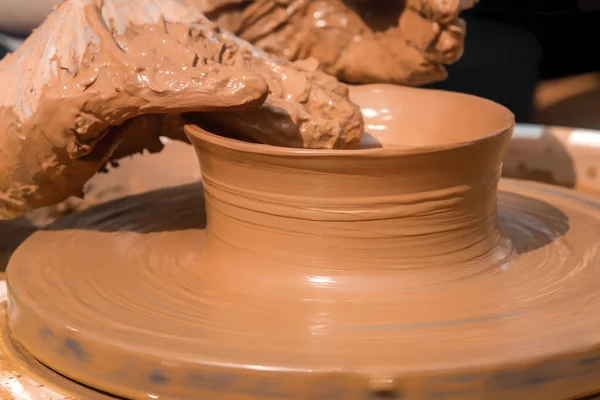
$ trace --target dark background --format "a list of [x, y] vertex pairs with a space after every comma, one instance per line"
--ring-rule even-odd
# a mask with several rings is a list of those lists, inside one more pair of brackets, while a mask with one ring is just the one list
[[467, 32], [464, 55], [457, 63], [448, 67], [449, 77], [446, 81], [429, 86], [432, 87], [464, 92], [492, 99], [504, 105], [513, 111], [518, 122], [532, 122], [533, 100], [535, 85], [542, 79], [551, 79], [600, 70], [600, 0], [575, 1], [537, 0], [482, 0], [473, 8], [462, 13], [467, 23]]

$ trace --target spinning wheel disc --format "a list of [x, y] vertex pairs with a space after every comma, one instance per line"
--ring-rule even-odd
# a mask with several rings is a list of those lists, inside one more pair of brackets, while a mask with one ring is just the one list
[[274, 286], [269, 294], [252, 291], [251, 283], [232, 285], [245, 276], [214, 280], [215, 266], [209, 252], [210, 242], [204, 232], [205, 218], [201, 185], [189, 185], [122, 199], [81, 212], [60, 221], [49, 230], [36, 233], [14, 254], [8, 271], [9, 293], [8, 322], [11, 333], [35, 358], [73, 380], [127, 398], [206, 398], [221, 400], [284, 398], [303, 399], [361, 399], [386, 395], [415, 399], [442, 397], [446, 399], [498, 398], [561, 399], [585, 395], [600, 390], [600, 242], [600, 204], [592, 197], [549, 186], [508, 180], [501, 182], [498, 206], [500, 230], [514, 243], [515, 257], [499, 260], [483, 259], [479, 265], [445, 266], [443, 274], [425, 270], [380, 271], [381, 293], [372, 293], [360, 286], [346, 286], [359, 301], [350, 301], [323, 277], [312, 284], [309, 298], [297, 298], [277, 289], [277, 276], [271, 277]]

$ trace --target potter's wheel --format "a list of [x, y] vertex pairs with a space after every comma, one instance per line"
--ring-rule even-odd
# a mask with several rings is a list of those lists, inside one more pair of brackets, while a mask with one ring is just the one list
[[[380, 149], [365, 150], [357, 161], [358, 173], [346, 177], [338, 167], [337, 155], [305, 156], [296, 186], [318, 190], [324, 201], [306, 208], [307, 198], [291, 197], [296, 185], [278, 193], [278, 174], [296, 166], [263, 148], [243, 158], [264, 167], [254, 169], [243, 163], [223, 164], [223, 153], [239, 151], [218, 141], [200, 146], [211, 236], [206, 234], [203, 192], [199, 183], [117, 200], [59, 220], [48, 232], [35, 233], [14, 255], [8, 273], [10, 296], [8, 321], [13, 338], [25, 347], [11, 350], [36, 357], [54, 370], [84, 384], [122, 397], [238, 399], [493, 398], [562, 399], [598, 392], [600, 384], [600, 321], [597, 317], [600, 256], [597, 238], [600, 231], [599, 204], [595, 197], [545, 185], [506, 180], [499, 186], [497, 211], [499, 232], [478, 219], [495, 214], [496, 172], [507, 130], [465, 144], [438, 148], [429, 163], [416, 167], [412, 156], [378, 157]], [[414, 249], [419, 243], [391, 237], [400, 225], [407, 230], [424, 225], [431, 213], [401, 215], [403, 210], [390, 207], [394, 201], [409, 205], [412, 194], [403, 191], [416, 175], [433, 202], [450, 200], [440, 210], [452, 211], [433, 225], [434, 233], [422, 231], [421, 243], [429, 241], [459, 257], [441, 265], [439, 252]], [[478, 227], [455, 230], [470, 238], [455, 237], [450, 241], [472, 245], [453, 248], [446, 244], [445, 224], [458, 225], [471, 218]], [[366, 199], [356, 187], [378, 195], [379, 214], [350, 212]], [[459, 160], [444, 171], [445, 180], [429, 180], [439, 156]], [[355, 248], [355, 226], [377, 238], [368, 248]], [[271, 245], [243, 248], [253, 233], [269, 235]], [[243, 183], [268, 171], [269, 181], [252, 193]], [[313, 169], [326, 159], [324, 170], [337, 178], [327, 187]], [[293, 260], [278, 246], [291, 238], [297, 251]], [[387, 259], [370, 250], [385, 250], [392, 243], [402, 249]], [[272, 218], [289, 218], [285, 234], [274, 230]], [[239, 205], [240, 192], [257, 200], [244, 209]], [[207, 250], [226, 246], [225, 263]], [[269, 199], [271, 212], [249, 222]], [[318, 227], [318, 240], [302, 236]], [[355, 200], [340, 204], [337, 192]], [[335, 232], [342, 243], [338, 250], [331, 238]], [[252, 257], [262, 257], [263, 263], [247, 264]], [[243, 231], [259, 225], [265, 232]], [[290, 268], [266, 268], [277, 263]], [[374, 169], [390, 163], [391, 170]], [[52, 372], [38, 365], [41, 374]], [[91, 308], [96, 318], [88, 318]]]
[[[508, 237], [516, 241], [523, 260], [500, 270], [483, 271], [428, 288], [427, 298], [415, 288], [405, 287], [402, 296], [408, 304], [388, 304], [382, 299], [363, 304], [324, 304], [278, 301], [247, 293], [237, 305], [228, 300], [230, 294], [202, 287], [202, 276], [193, 271], [202, 264], [204, 214], [201, 206], [184, 215], [178, 211], [203, 202], [200, 185], [190, 185], [116, 201], [63, 220], [55, 229], [86, 229], [81, 237], [63, 230], [63, 241], [46, 240], [56, 232], [37, 235], [15, 257], [20, 278], [9, 277], [12, 290], [26, 297], [13, 296], [14, 324], [38, 328], [20, 334], [43, 347], [50, 360], [64, 359], [76, 369], [60, 371], [77, 379], [78, 372], [88, 373], [104, 362], [101, 374], [107, 381], [83, 382], [126, 397], [140, 398], [141, 392], [161, 393], [168, 398], [193, 390], [215, 399], [231, 399], [251, 391], [256, 398], [295, 398], [301, 389], [306, 397], [318, 399], [322, 389], [348, 400], [352, 393], [368, 393], [379, 388], [406, 393], [409, 398], [433, 398], [436, 393], [452, 398], [488, 398], [491, 390], [497, 398], [534, 398], [543, 390], [548, 398], [564, 398], [596, 391], [600, 375], [600, 322], [597, 318], [600, 255], [597, 242], [585, 243], [573, 237], [592, 237], [600, 231], [599, 203], [553, 187], [506, 180], [499, 195], [500, 225]], [[127, 270], [127, 263], [107, 263], [105, 271], [84, 269], [85, 259], [70, 259], [71, 247], [85, 247], [89, 257], [98, 258], [124, 250], [108, 247], [106, 240], [119, 230], [128, 257], [169, 257], [169, 264], [154, 265], [155, 271], [141, 279], [139, 271]], [[155, 232], [199, 228], [180, 233], [182, 246], [197, 247], [199, 253], [162, 248], [149, 237], [128, 231]], [[62, 308], [62, 296], [93, 303], [100, 317], [88, 322]], [[143, 225], [158, 202], [181, 218], [163, 225]], [[55, 257], [45, 265], [28, 264], [29, 245]], [[32, 305], [27, 297], [32, 291], [55, 301]], [[285, 309], [291, 309], [299, 325], [280, 324]], [[69, 274], [79, 276], [72, 287], [61, 284]], [[161, 285], [163, 278], [180, 285], [177, 291]], [[112, 287], [102, 285], [107, 276], [120, 276]], [[428, 309], [415, 314], [411, 306], [420, 303]], [[529, 257], [545, 260], [542, 264], [527, 263]], [[476, 313], [466, 306], [475, 304], [480, 308]], [[132, 214], [141, 225], [131, 226]], [[105, 325], [104, 318], [119, 319]], [[574, 226], [568, 220], [586, 222]], [[373, 308], [380, 315], [373, 319]], [[344, 353], [352, 347], [354, 355]], [[102, 359], [107, 353], [114, 359]]]

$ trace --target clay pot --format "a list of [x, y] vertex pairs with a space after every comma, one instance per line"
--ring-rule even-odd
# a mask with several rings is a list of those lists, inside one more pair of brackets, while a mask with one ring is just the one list
[[[366, 124], [371, 133], [357, 150], [315, 150], [282, 148], [234, 140], [234, 135], [189, 117], [186, 132], [202, 163], [203, 182], [120, 199], [62, 218], [47, 230], [34, 233], [14, 254], [8, 269], [9, 295], [9, 327], [21, 345], [37, 359], [73, 380], [122, 397], [233, 400], [280, 398], [332, 398], [348, 400], [400, 396], [429, 398], [448, 389], [444, 379], [454, 382], [481, 369], [482, 365], [500, 365], [493, 376], [481, 374], [468, 383], [469, 398], [477, 398], [488, 389], [480, 380], [504, 384], [503, 375], [513, 364], [515, 353], [497, 352], [497, 345], [516, 327], [515, 342], [529, 326], [496, 306], [520, 295], [521, 284], [512, 285], [515, 279], [532, 280], [521, 271], [536, 271], [527, 265], [506, 277], [495, 273], [512, 259], [513, 248], [498, 227], [496, 194], [504, 150], [513, 129], [513, 115], [501, 105], [463, 94], [392, 87], [369, 86], [359, 99], [374, 104]], [[519, 233], [522, 228], [514, 223], [532, 203], [515, 194], [506, 201], [512, 207], [504, 227]], [[473, 324], [491, 338], [489, 342], [473, 341], [463, 326]], [[515, 345], [519, 357], [537, 356], [524, 353], [531, 348]], [[378, 117], [392, 128], [378, 130]], [[485, 326], [485, 322], [499, 320], [505, 325]], [[514, 385], [497, 393], [513, 395]]]
[[[206, 202], [207, 232], [215, 266], [209, 275], [221, 285], [236, 287], [252, 284], [258, 289], [300, 295], [319, 285], [319, 280], [334, 282], [341, 289], [350, 289], [359, 281], [376, 281], [369, 266], [391, 270], [443, 267], [453, 264], [460, 265], [492, 255], [497, 260], [510, 256], [510, 243], [504, 241], [497, 224], [497, 185], [501, 174], [502, 156], [513, 129], [513, 116], [507, 109], [495, 103], [464, 94], [389, 86], [371, 85], [353, 92], [354, 101], [365, 104], [366, 129], [375, 134], [366, 136], [358, 150], [312, 150], [275, 147], [230, 139], [228, 133], [196, 120], [186, 126], [186, 132], [201, 161]], [[382, 275], [379, 284], [361, 290], [365, 296], [378, 296], [390, 279]], [[356, 293], [347, 293], [348, 297], [356, 298]]]

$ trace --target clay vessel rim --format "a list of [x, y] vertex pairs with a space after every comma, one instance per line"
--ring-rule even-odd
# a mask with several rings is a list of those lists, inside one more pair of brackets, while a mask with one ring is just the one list
[[[496, 102], [476, 96], [462, 93], [428, 89], [402, 88], [408, 89], [434, 92], [438, 95], [459, 97], [475, 99], [505, 113], [504, 120], [501, 126], [483, 133], [478, 138], [436, 145], [413, 146], [409, 147], [393, 146], [374, 148], [340, 149], [320, 149], [285, 147], [251, 142], [230, 138], [211, 132], [210, 128], [204, 128], [184, 115], [184, 131], [195, 138], [228, 149], [244, 153], [306, 158], [319, 157], [368, 157], [377, 158], [410, 156], [447, 151], [470, 146], [507, 134], [511, 133], [515, 125], [514, 114], [507, 108]], [[380, 85], [383, 86], [396, 87], [396, 85]]]

